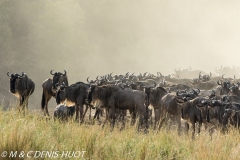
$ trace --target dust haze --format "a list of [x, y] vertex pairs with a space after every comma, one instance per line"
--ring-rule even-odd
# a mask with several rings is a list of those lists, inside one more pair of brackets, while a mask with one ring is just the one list
[[[1, 14], [0, 19], [0, 35], [1, 80], [0, 85], [1, 92], [0, 97], [14, 98], [9, 92], [9, 81], [6, 73], [9, 71], [15, 73], [21, 73], [23, 70], [35, 83], [36, 87], [32, 97], [30, 97], [30, 108], [40, 108], [40, 104], [42, 91], [42, 82], [51, 76], [49, 72], [53, 69], [54, 71], [59, 72], [67, 71], [68, 79], [70, 84], [80, 81], [85, 81], [88, 76], [92, 79], [95, 79], [97, 75], [102, 75], [113, 72], [113, 74], [123, 74], [127, 72], [139, 74], [144, 72], [168, 74], [174, 73], [174, 68], [187, 68], [191, 66], [193, 70], [202, 70], [206, 72], [215, 72], [215, 67], [226, 66], [233, 67], [239, 65], [240, 37], [240, 1], [209, 0], [197, 1], [186, 0], [180, 1], [172, 0], [168, 1], [158, 0], [149, 1], [143, 0], [137, 1], [135, 0], [131, 1], [103, 0], [99, 1], [91, 0], [86, 1], [78, 0], [61, 1], [51, 0], [38, 1], [26, 0], [15, 0], [9, 1], [5, 0], [1, 0], [0, 3]], [[50, 104], [55, 105], [55, 100], [52, 99]]]

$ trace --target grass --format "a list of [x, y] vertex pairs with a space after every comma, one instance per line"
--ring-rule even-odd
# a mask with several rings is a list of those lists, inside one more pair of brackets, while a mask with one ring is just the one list
[[[156, 132], [150, 129], [148, 134], [137, 132], [135, 128], [127, 124], [124, 130], [120, 131], [116, 126], [112, 133], [107, 125], [103, 130], [101, 126], [94, 124], [84, 124], [80, 125], [72, 121], [64, 123], [60, 123], [51, 119], [47, 120], [39, 114], [32, 112], [25, 116], [21, 115], [16, 111], [12, 110], [10, 111], [0, 111], [0, 154], [4, 151], [10, 152], [13, 151], [17, 151], [18, 155], [17, 156], [19, 159], [19, 154], [22, 150], [26, 154], [30, 151], [59, 151], [60, 153], [69, 151], [75, 152], [80, 151], [86, 151], [81, 159], [102, 159], [127, 160], [131, 159], [140, 160], [147, 159], [151, 160], [160, 159], [174, 159], [178, 160], [185, 159], [193, 160], [212, 159], [240, 159], [240, 140], [239, 131], [232, 129], [227, 134], [223, 134], [217, 131], [213, 134], [212, 140], [206, 131], [203, 132], [193, 140], [189, 136], [183, 134], [179, 137], [176, 130], [172, 130], [168, 131], [163, 129], [159, 132]], [[63, 157], [59, 154], [56, 159], [68, 159], [67, 156]], [[49, 158], [45, 156], [45, 159], [53, 159], [53, 155]], [[33, 156], [37, 152], [33, 152], [29, 155]], [[12, 159], [8, 157], [3, 159]], [[76, 159], [73, 156], [71, 159]]]

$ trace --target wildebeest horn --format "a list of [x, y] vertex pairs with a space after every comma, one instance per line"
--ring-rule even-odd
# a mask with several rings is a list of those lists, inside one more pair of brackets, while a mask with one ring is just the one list
[[55, 75], [51, 72], [54, 70], [51, 70], [50, 73], [51, 75]]
[[10, 78], [12, 76], [8, 74], [11, 72], [7, 72], [7, 74]]
[[182, 94], [179, 94], [179, 89], [176, 93], [177, 96], [180, 96]]
[[224, 75], [223, 73], [222, 78], [225, 79], [224, 77], [225, 73]]
[[152, 88], [156, 87], [156, 82], [154, 82], [154, 86], [153, 84]]
[[22, 76], [21, 76], [22, 78], [25, 74], [26, 73], [22, 72]]
[[201, 74], [202, 70], [199, 74], [199, 79], [201, 79]]
[[98, 77], [97, 75], [96, 80], [98, 80], [99, 75]]
[[198, 90], [197, 94], [199, 94], [200, 93], [200, 89], [199, 88], [195, 88]]
[[88, 82], [90, 81], [88, 80], [89, 78], [88, 76], [87, 81]]
[[64, 76], [66, 76], [66, 72], [67, 73], [64, 69], [65, 74], [64, 72]]

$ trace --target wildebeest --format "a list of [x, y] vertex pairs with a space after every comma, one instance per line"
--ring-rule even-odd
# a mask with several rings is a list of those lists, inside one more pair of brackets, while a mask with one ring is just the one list
[[44, 81], [42, 85], [43, 90], [41, 104], [41, 108], [44, 113], [44, 115], [48, 115], [49, 117], [48, 107], [48, 103], [51, 98], [56, 96], [56, 89], [57, 91], [56, 84], [58, 83], [60, 85], [64, 83], [65, 83], [66, 86], [68, 86], [68, 83], [67, 72], [64, 70], [65, 73], [63, 74], [59, 72], [52, 73], [53, 69], [52, 71], [51, 69], [50, 74], [53, 75], [53, 78], [50, 78]]
[[[64, 83], [61, 85], [59, 87], [57, 83], [56, 87], [57, 85], [58, 87], [56, 99], [57, 104], [63, 103], [65, 102], [67, 106], [70, 106], [75, 105], [76, 109], [76, 120], [78, 120], [79, 118], [79, 113], [80, 111], [80, 122], [82, 123], [86, 112], [88, 107], [88, 105], [85, 100], [87, 99], [87, 92], [90, 86], [89, 85], [82, 82], [78, 82], [67, 87]], [[87, 107], [84, 114], [83, 115], [84, 105]]]
[[10, 92], [14, 95], [20, 100], [20, 104], [19, 109], [22, 110], [28, 109], [28, 100], [30, 95], [34, 92], [35, 86], [34, 82], [25, 74], [27, 73], [22, 72], [22, 75], [16, 74], [9, 74], [9, 71], [7, 74], [10, 78]]
[[68, 118], [73, 116], [75, 112], [75, 106], [67, 106], [63, 105], [60, 105], [56, 106], [56, 107], [54, 111], [54, 118], [56, 118], [63, 121], [66, 121]]
[[111, 109], [110, 111], [110, 115], [109, 115], [112, 121], [111, 125], [113, 130], [114, 126], [116, 117], [115, 116], [115, 112], [116, 108], [117, 108], [121, 110], [127, 110], [125, 109], [133, 110], [140, 119], [140, 122], [138, 128], [145, 120], [146, 127], [145, 129], [149, 128], [148, 127], [148, 113], [147, 115], [148, 110], [147, 106], [143, 105], [146, 99], [146, 95], [144, 92], [128, 89], [124, 90], [124, 89], [118, 86], [114, 85], [107, 85], [99, 86], [93, 85], [89, 88], [88, 93], [88, 99], [87, 99], [89, 104], [93, 104], [98, 101], [104, 106]]
[[240, 96], [239, 83], [238, 81], [238, 85], [233, 85], [229, 88], [230, 90], [230, 94], [233, 95]]
[[145, 87], [145, 90], [144, 90], [148, 97], [148, 101], [147, 101], [148, 103], [147, 104], [151, 105], [154, 109], [155, 118], [154, 127], [155, 128], [160, 118], [160, 116], [158, 110], [159, 110], [161, 105], [161, 101], [162, 97], [168, 93], [163, 87], [160, 87], [154, 88], [154, 86], [149, 86], [151, 87]]
[[[201, 108], [206, 108], [208, 107], [208, 103], [209, 99], [205, 97], [197, 97], [193, 99], [180, 104], [182, 105], [182, 118], [188, 122], [191, 123], [192, 127], [192, 138], [194, 138], [195, 130], [195, 124], [197, 121], [199, 125], [198, 129], [198, 133], [200, 133], [200, 128], [202, 124], [203, 120], [203, 119], [207, 119], [207, 121], [209, 121], [209, 117], [208, 113], [205, 117], [203, 117], [201, 112]], [[187, 124], [187, 131], [189, 127]]]
[[230, 124], [234, 126], [235, 128], [239, 128], [240, 126], [240, 104], [238, 104], [234, 103], [236, 104], [231, 104], [231, 107], [226, 109], [225, 110], [223, 117], [223, 123], [225, 130], [227, 127], [227, 125], [230, 120]]
[[195, 130], [195, 122], [199, 122], [201, 126], [202, 121], [201, 112], [201, 111], [198, 107], [202, 107], [206, 105], [207, 104], [206, 99], [205, 99], [201, 97], [197, 97], [196, 91], [190, 92], [186, 92], [186, 91], [181, 94], [177, 91], [176, 95], [172, 94], [166, 94], [161, 100], [161, 110], [159, 110], [161, 114], [161, 116], [160, 116], [162, 120], [161, 124], [165, 121], [166, 121], [168, 117], [170, 117], [176, 121], [178, 125], [178, 132], [180, 131], [181, 123], [181, 118], [182, 118], [192, 123], [193, 128], [193, 132], [192, 136], [194, 136]]

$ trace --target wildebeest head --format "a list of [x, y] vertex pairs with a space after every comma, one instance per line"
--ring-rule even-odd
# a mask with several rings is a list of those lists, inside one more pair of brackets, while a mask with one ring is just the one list
[[222, 88], [229, 89], [230, 87], [230, 82], [228, 81], [224, 81], [224, 82], [220, 80], [219, 81], [218, 79], [217, 84], [222, 86]]
[[52, 73], [53, 69], [52, 71], [51, 69], [50, 74], [53, 75], [53, 83], [52, 90], [55, 91], [56, 91], [57, 87], [56, 89], [56, 84], [58, 83], [60, 85], [64, 83], [65, 83], [66, 86], [68, 86], [68, 81], [66, 73], [67, 75], [67, 73], [64, 69], [64, 74], [63, 74], [59, 72]]
[[187, 89], [183, 90], [180, 90], [176, 92], [176, 96], [177, 100], [179, 103], [183, 103], [189, 100], [191, 100], [197, 97], [198, 95], [194, 93], [196, 91], [193, 90], [189, 92], [188, 93]]
[[240, 110], [237, 110], [237, 111], [233, 109], [226, 109], [224, 110], [223, 119], [223, 125], [225, 128], [228, 122], [228, 120], [229, 118], [231, 122], [234, 123], [233, 117], [237, 114], [239, 114]]
[[22, 76], [21, 76], [18, 74], [17, 73], [13, 74], [9, 74], [9, 72], [6, 74], [10, 77], [9, 81], [10, 79], [10, 92], [14, 94], [15, 92], [16, 94], [16, 89], [18, 85], [20, 82], [19, 82], [23, 77], [25, 75], [22, 71]]
[[144, 89], [144, 91], [147, 95], [149, 97], [152, 90], [154, 90], [152, 89], [156, 87], [156, 83], [154, 81], [154, 85], [148, 86], [142, 86]]
[[233, 84], [230, 88], [229, 88], [231, 93], [233, 94], [237, 94], [238, 90], [239, 90], [239, 86]]
[[199, 84], [200, 80], [197, 78], [195, 78], [193, 79], [191, 84], [194, 85], [195, 85]]
[[65, 89], [68, 87], [63, 83], [64, 84], [59, 86], [58, 83], [54, 86], [57, 88], [58, 88], [56, 98], [57, 105], [59, 105], [59, 104], [64, 102], [66, 98], [66, 94]]
[[87, 99], [87, 103], [90, 104], [92, 103], [93, 98], [95, 94], [93, 93], [95, 89], [98, 90], [97, 86], [95, 85], [91, 85], [89, 89], [88, 90]]
[[210, 71], [210, 75], [201, 75], [201, 71], [199, 74], [199, 80], [202, 80], [200, 81], [205, 82], [210, 81], [211, 73]]

